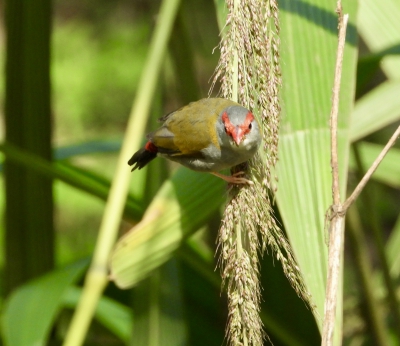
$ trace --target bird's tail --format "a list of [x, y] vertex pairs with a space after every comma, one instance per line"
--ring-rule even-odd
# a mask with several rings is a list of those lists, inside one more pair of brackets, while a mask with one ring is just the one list
[[153, 143], [149, 142], [148, 141], [144, 148], [141, 149], [136, 152], [131, 158], [128, 162], [128, 165], [133, 166], [131, 171], [133, 171], [137, 169], [139, 169], [139, 170], [145, 166], [157, 156], [158, 149], [157, 148]]

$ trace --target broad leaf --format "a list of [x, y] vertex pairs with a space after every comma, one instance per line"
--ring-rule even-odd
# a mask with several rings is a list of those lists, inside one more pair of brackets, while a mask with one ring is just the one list
[[172, 259], [153, 272], [151, 277], [141, 282], [139, 286], [135, 289], [133, 302], [135, 314], [135, 322], [131, 342], [137, 346], [183, 346], [187, 344], [187, 336], [186, 323], [184, 315], [182, 290], [181, 286], [178, 263], [176, 260]]
[[[281, 16], [282, 74], [283, 87], [282, 94], [283, 118], [280, 142], [280, 159], [278, 170], [279, 183], [277, 197], [279, 208], [290, 240], [293, 247], [306, 283], [312, 295], [320, 317], [323, 315], [327, 267], [327, 248], [325, 240], [324, 223], [325, 213], [332, 202], [331, 190], [330, 142], [329, 120], [337, 44], [337, 16], [335, 12], [335, 3], [327, 0], [293, 1], [280, 1]], [[341, 193], [344, 195], [346, 183], [349, 141], [348, 134], [349, 120], [352, 109], [355, 82], [356, 52], [357, 39], [356, 34], [356, 2], [347, 2], [343, 10], [350, 14], [344, 58], [341, 88], [341, 99], [339, 113], [339, 130], [338, 134]], [[318, 319], [319, 327], [323, 319]]]
[[[371, 178], [390, 186], [396, 188], [400, 188], [400, 149], [395, 148], [391, 148]], [[360, 154], [363, 164], [363, 166], [369, 168], [371, 166], [383, 149], [385, 147], [382, 145], [363, 142], [359, 144], [359, 148]], [[350, 168], [356, 168], [355, 160], [350, 160]]]
[[[133, 324], [132, 310], [118, 302], [103, 295], [99, 301], [96, 309], [95, 316], [96, 320], [99, 322], [122, 340], [128, 343], [130, 338]], [[74, 309], [78, 303], [82, 290], [81, 288], [73, 287], [69, 287], [63, 298], [63, 306]]]
[[[382, 0], [378, 1], [374, 0], [364, 0], [360, 2], [358, 25], [359, 33], [372, 52], [380, 51], [396, 45], [400, 44], [400, 39], [399, 35], [400, 29], [400, 2], [396, 0]], [[382, 67], [384, 71], [389, 78], [394, 80], [400, 78], [400, 55], [395, 56], [387, 56], [382, 62]]]
[[377, 87], [357, 101], [351, 118], [350, 135], [351, 140], [355, 141], [372, 133], [400, 119], [400, 81], [387, 81]]
[[194, 172], [181, 167], [174, 175], [171, 180], [166, 181], [148, 208], [141, 222], [120, 239], [111, 257], [111, 279], [115, 281], [117, 285], [123, 288], [133, 286], [148, 275], [153, 270], [165, 262], [172, 256], [172, 252], [178, 248], [183, 239], [189, 236], [208, 220], [211, 215], [216, 212], [224, 201], [225, 194], [223, 181], [209, 174]]
[[87, 260], [83, 260], [72, 265], [52, 272], [21, 287], [13, 292], [6, 302], [2, 319], [2, 329], [5, 344], [11, 346], [32, 346], [45, 345], [50, 330], [59, 310], [62, 306], [64, 295], [71, 285], [81, 277], [89, 262]]

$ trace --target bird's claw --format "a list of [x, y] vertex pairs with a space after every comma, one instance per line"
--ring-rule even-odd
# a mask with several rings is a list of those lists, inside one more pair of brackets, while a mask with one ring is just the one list
[[230, 176], [223, 175], [215, 172], [212, 172], [212, 174], [222, 179], [231, 184], [241, 185], [246, 184], [250, 185], [254, 185], [254, 183], [252, 181], [240, 176], [245, 174], [246, 173], [242, 171], [234, 173]]

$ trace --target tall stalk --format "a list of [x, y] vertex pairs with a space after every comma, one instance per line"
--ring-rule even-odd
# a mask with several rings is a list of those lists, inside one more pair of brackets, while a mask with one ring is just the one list
[[[51, 160], [51, 122], [50, 99], [50, 42], [51, 20], [51, 0], [28, 1], [27, 0], [6, 1], [6, 28], [7, 34], [6, 45], [5, 124], [6, 128], [5, 135], [6, 141], [29, 153], [37, 155], [46, 160]], [[8, 293], [21, 284], [52, 269], [54, 253], [52, 179], [45, 177], [33, 170], [5, 159], [5, 192], [6, 196], [5, 219], [5, 271], [4, 282], [5, 292]]]
[[64, 346], [77, 346], [82, 345], [99, 299], [108, 282], [108, 264], [110, 253], [115, 242], [122, 216], [129, 185], [130, 171], [127, 167], [127, 160], [133, 151], [138, 148], [147, 122], [150, 106], [156, 89], [158, 77], [164, 58], [167, 45], [179, 5], [181, 0], [163, 0], [161, 7], [157, 24], [149, 50], [149, 56], [142, 73], [136, 97], [132, 109], [114, 177], [101, 224], [95, 250], [90, 268], [85, 280], [84, 289], [64, 342]]

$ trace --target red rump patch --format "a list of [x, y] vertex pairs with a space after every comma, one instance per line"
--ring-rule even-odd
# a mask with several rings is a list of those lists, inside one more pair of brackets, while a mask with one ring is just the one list
[[158, 151], [158, 149], [152, 142], [148, 141], [145, 146], [144, 149], [152, 153], [157, 153]]

